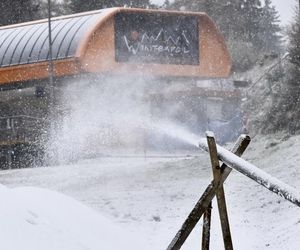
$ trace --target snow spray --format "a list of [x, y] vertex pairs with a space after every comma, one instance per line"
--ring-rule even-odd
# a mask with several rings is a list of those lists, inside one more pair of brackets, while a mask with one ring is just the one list
[[[59, 100], [59, 104], [64, 111], [63, 115], [57, 118], [58, 124], [55, 129], [51, 133], [51, 139], [48, 144], [48, 154], [52, 155], [60, 161], [65, 162], [87, 155], [100, 154], [104, 152], [109, 154], [108, 149], [112, 151], [130, 147], [139, 148], [145, 147], [145, 140], [149, 145], [149, 141], [155, 144], [154, 138], [161, 136], [166, 140], [171, 139], [184, 144], [197, 147], [199, 137], [191, 132], [183, 125], [168, 118], [171, 116], [168, 111], [159, 117], [151, 114], [151, 107], [147, 98], [149, 92], [151, 92], [151, 87], [145, 79], [110, 77], [109, 78], [99, 77], [93, 81], [81, 80], [67, 84], [63, 87]], [[173, 105], [170, 112], [176, 112], [176, 105]]]

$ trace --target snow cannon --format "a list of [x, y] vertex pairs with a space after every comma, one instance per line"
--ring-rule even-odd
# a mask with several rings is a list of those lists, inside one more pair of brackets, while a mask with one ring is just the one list
[[[180, 123], [184, 122], [187, 127], [197, 134], [208, 129], [215, 130], [232, 120], [240, 99], [240, 93], [229, 78], [232, 64], [230, 56], [223, 37], [210, 17], [204, 13], [126, 8], [111, 8], [51, 18], [51, 48], [49, 48], [49, 32], [47, 19], [0, 27], [0, 97], [1, 129], [6, 132], [0, 134], [0, 154], [5, 159], [17, 159], [16, 155], [7, 156], [8, 152], [28, 152], [27, 147], [33, 147], [38, 150], [47, 138], [49, 125], [54, 120], [62, 120], [61, 116], [73, 109], [64, 105], [68, 102], [60, 102], [60, 98], [65, 94], [65, 87], [84, 80], [86, 88], [92, 84], [99, 86], [106, 84], [103, 78], [118, 77], [129, 86], [135, 84], [137, 78], [142, 78], [147, 87], [145, 92], [133, 96], [144, 96], [143, 105], [148, 104], [150, 114], [158, 118], [169, 114], [168, 119]], [[49, 85], [50, 78], [55, 81]], [[49, 70], [53, 64], [53, 72]]]

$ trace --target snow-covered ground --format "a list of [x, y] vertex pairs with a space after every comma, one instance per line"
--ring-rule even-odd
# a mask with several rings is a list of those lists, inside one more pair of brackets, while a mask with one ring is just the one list
[[[1, 187], [0, 192], [2, 203], [0, 211], [1, 221], [5, 222], [0, 224], [1, 229], [0, 240], [1, 244], [5, 243], [7, 249], [148, 249], [165, 249], [212, 178], [210, 163], [208, 154], [200, 151], [195, 156], [157, 157], [120, 157], [83, 160], [76, 164], [50, 167], [0, 171], [0, 183], [10, 188]], [[237, 172], [232, 172], [225, 184], [225, 188], [233, 241], [235, 249], [283, 249], [298, 250], [300, 245], [300, 208], [279, 197]], [[273, 136], [255, 137], [244, 157], [252, 163], [299, 190], [300, 186], [300, 167], [300, 136], [288, 137], [282, 134]], [[223, 244], [216, 203], [213, 203], [211, 249], [223, 249]], [[199, 249], [201, 240], [201, 221], [182, 249]], [[115, 248], [100, 244], [109, 242], [114, 234], [113, 243], [117, 245]], [[64, 195], [72, 197], [92, 209], [83, 206]], [[36, 188], [50, 189], [65, 194], [63, 195]], [[23, 188], [30, 185], [35, 188]], [[50, 244], [47, 248], [45, 244]]]
[[[1, 221], [0, 225], [1, 235], [1, 249], [10, 250], [22, 249], [27, 250], [41, 249], [48, 250], [58, 249], [62, 250], [101, 249], [130, 249], [131, 243], [135, 238], [134, 236], [124, 232], [106, 218], [97, 213], [91, 209], [64, 195], [52, 191], [31, 187], [15, 188], [11, 189], [1, 186], [0, 189], [0, 196], [3, 204], [0, 209], [0, 217]], [[136, 244], [141, 248], [144, 246], [138, 240]], [[118, 237], [118, 241], [114, 240]]]

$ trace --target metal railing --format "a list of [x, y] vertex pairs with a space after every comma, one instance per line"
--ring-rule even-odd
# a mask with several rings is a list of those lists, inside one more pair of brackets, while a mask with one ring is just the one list
[[30, 116], [22, 115], [17, 115], [19, 116], [14, 116], [0, 117], [0, 144], [8, 144], [16, 142], [32, 142], [36, 140], [36, 137], [42, 133], [46, 123], [46, 120], [42, 118]]
[[[209, 249], [211, 213], [211, 203], [214, 197], [217, 196], [217, 201], [225, 249], [229, 250], [233, 249], [233, 245], [231, 237], [229, 222], [223, 185], [224, 182], [234, 168], [236, 170], [255, 181], [266, 188], [296, 205], [300, 207], [300, 195], [298, 191], [263, 171], [252, 164], [244, 160], [240, 157], [249, 145], [250, 141], [250, 137], [242, 134], [232, 148], [231, 152], [216, 144], [214, 136], [212, 132], [207, 132], [206, 136], [207, 138], [200, 141], [199, 147], [210, 153], [211, 164], [213, 173], [213, 179], [204, 192], [174, 238], [167, 248], [167, 250], [173, 250], [180, 249], [202, 216], [203, 214], [202, 247], [203, 250]], [[219, 161], [223, 162], [221, 166]]]

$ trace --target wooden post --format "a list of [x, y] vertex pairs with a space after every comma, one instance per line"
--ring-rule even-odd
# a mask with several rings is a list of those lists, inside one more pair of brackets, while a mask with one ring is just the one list
[[[181, 227], [167, 248], [167, 250], [175, 250], [180, 249], [191, 232], [209, 206], [216, 193], [216, 191], [219, 187], [212, 182], [208, 186], [198, 201]], [[233, 148], [232, 152], [238, 156], [241, 156], [246, 149], [250, 142], [250, 137], [245, 135], [241, 135], [235, 144]], [[221, 167], [222, 172], [221, 177], [219, 184], [222, 185], [232, 170], [232, 169], [228, 167], [223, 163]]]
[[203, 216], [203, 222], [202, 239], [202, 250], [209, 250], [210, 236], [211, 218], [212, 203], [210, 201], [210, 203]]
[[212, 132], [207, 132], [207, 140], [210, 156], [214, 179], [214, 185], [220, 186], [219, 187], [219, 189], [217, 189], [216, 193], [220, 219], [222, 229], [224, 245], [226, 250], [232, 250], [233, 248], [231, 236], [228, 216], [225, 197], [224, 188], [222, 184], [220, 184], [221, 176], [221, 170], [217, 153], [217, 149], [215, 140], [214, 136]]

